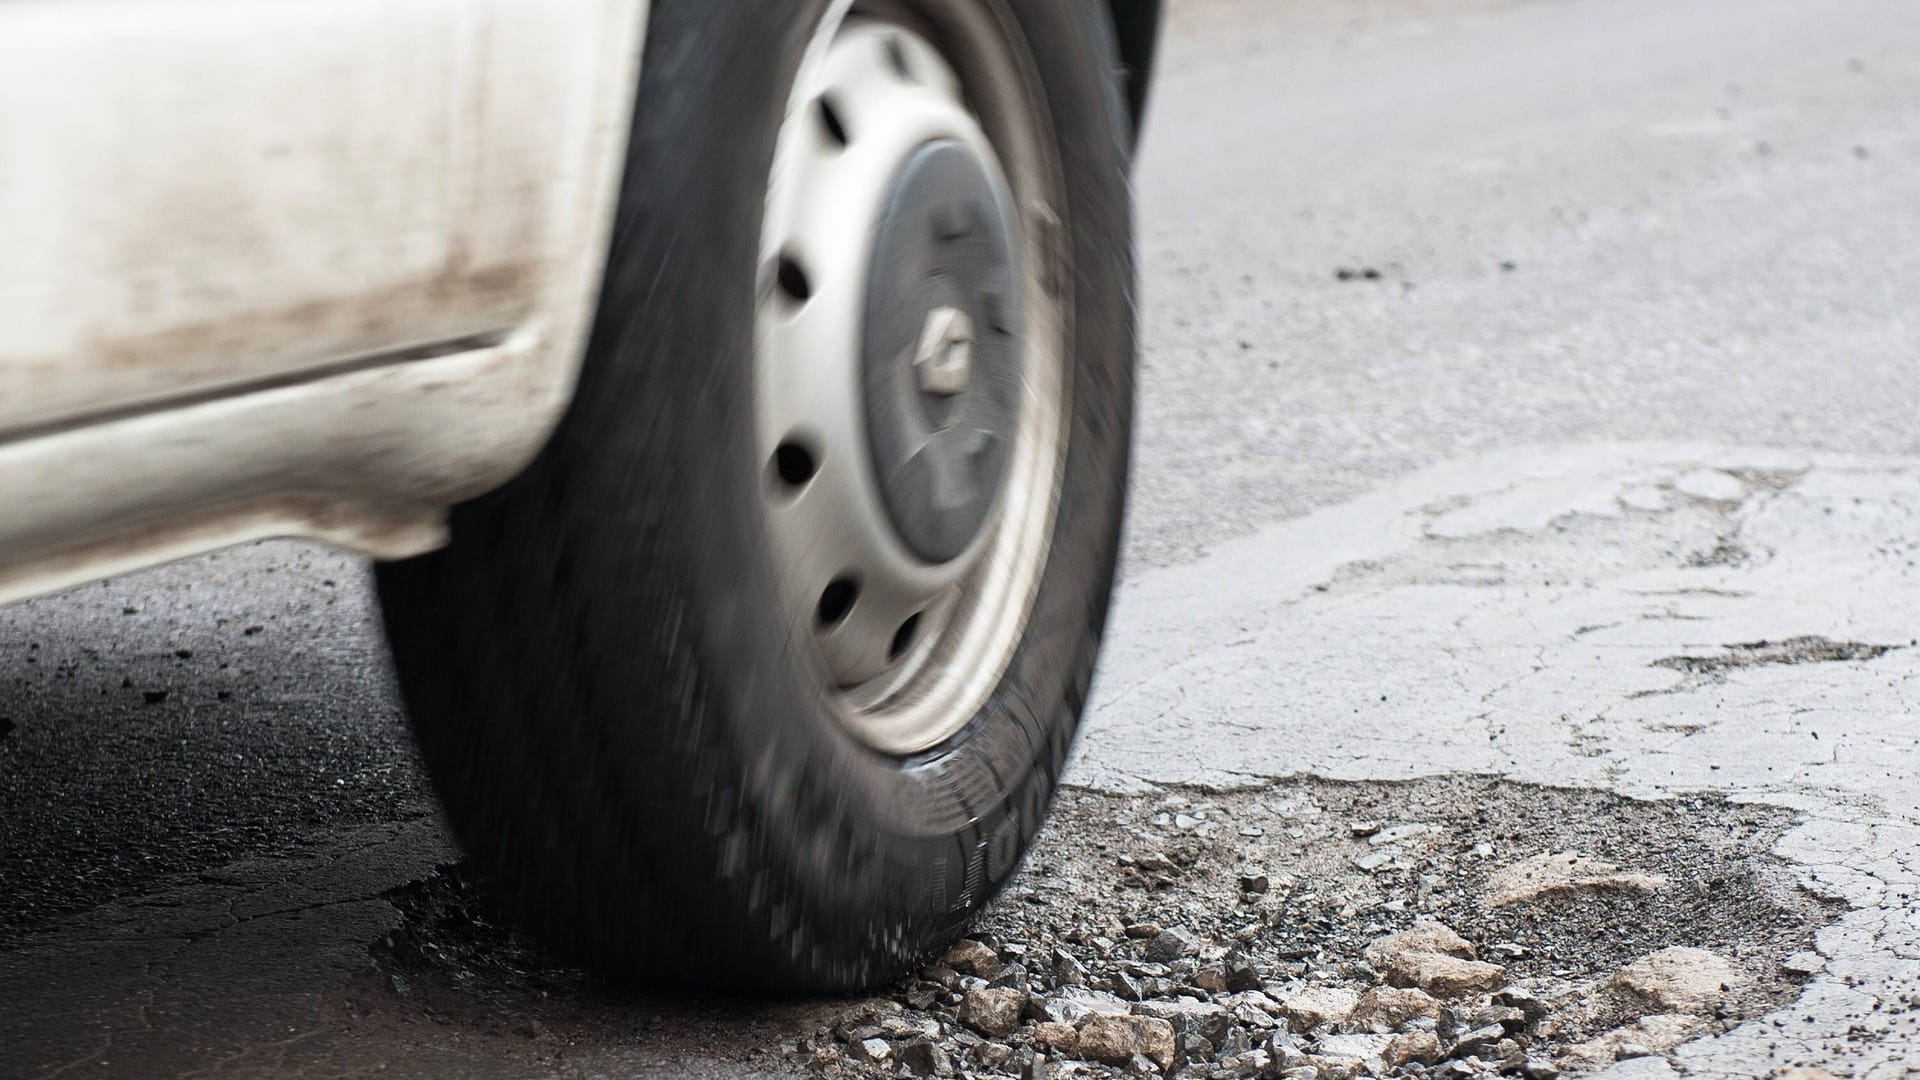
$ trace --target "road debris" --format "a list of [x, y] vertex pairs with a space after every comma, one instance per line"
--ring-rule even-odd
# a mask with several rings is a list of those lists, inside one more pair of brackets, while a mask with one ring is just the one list
[[[956, 1077], [1183, 1077], [1204, 1080], [1518, 1076], [1540, 1080], [1592, 1071], [1627, 1056], [1663, 1054], [1685, 1039], [1723, 1029], [1792, 996], [1801, 977], [1783, 963], [1805, 953], [1831, 906], [1770, 875], [1767, 848], [1786, 815], [1702, 798], [1675, 805], [1461, 778], [1364, 787], [1298, 780], [1231, 794], [1168, 792], [1126, 796], [1068, 792], [1027, 867], [969, 936], [887, 994], [899, 1015], [929, 1022], [884, 1058], [846, 1036], [872, 1037], [873, 1026], [828, 1025], [789, 1056], [818, 1076], [864, 1080], [933, 1074], [935, 1049]], [[1355, 862], [1383, 850], [1394, 857], [1368, 871]], [[1164, 880], [1143, 892], [1128, 871]]]
[[1556, 852], [1533, 856], [1495, 872], [1488, 880], [1486, 903], [1495, 907], [1588, 889], [1625, 889], [1649, 892], [1664, 886], [1667, 882], [1659, 875], [1623, 870], [1615, 864], [1569, 852]]
[[1612, 987], [1640, 997], [1663, 1010], [1674, 1012], [1696, 1012], [1710, 1009], [1741, 989], [1749, 979], [1742, 970], [1725, 958], [1704, 949], [1676, 946], [1659, 951], [1620, 969], [1608, 984]]

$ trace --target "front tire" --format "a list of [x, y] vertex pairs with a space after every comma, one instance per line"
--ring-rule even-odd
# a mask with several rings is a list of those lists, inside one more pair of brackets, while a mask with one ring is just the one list
[[[511, 917], [562, 952], [616, 976], [778, 990], [847, 990], [890, 977], [946, 943], [1013, 873], [1047, 808], [1086, 699], [1117, 556], [1130, 432], [1134, 304], [1123, 107], [1107, 14], [1089, 0], [875, 0], [848, 7], [830, 0], [654, 0], [629, 159], [600, 306], [574, 403], [538, 461], [503, 490], [455, 509], [449, 548], [377, 572], [402, 692], [427, 765], [468, 856]], [[884, 622], [935, 636], [879, 659], [827, 634], [821, 582], [804, 577], [825, 535], [794, 545], [809, 519], [782, 518], [780, 419], [769, 421], [767, 305], [794, 300], [769, 241], [782, 174], [775, 154], [825, 45], [852, 17], [941, 51], [963, 85], [955, 100], [1019, 102], [981, 111], [982, 161], [1007, 161], [1007, 233], [1025, 255], [1008, 258], [1031, 296], [1021, 355], [1058, 368], [1017, 369], [1021, 417], [1051, 416], [1056, 436], [1020, 475], [1018, 435], [1001, 476], [1047, 476], [1037, 495], [993, 488], [973, 541], [917, 555], [897, 577], [936, 592], [870, 590], [903, 603]], [[807, 482], [833, 465], [894, 529], [846, 540], [879, 549], [921, 529], [937, 547], [951, 522], [884, 518], [912, 495], [876, 502], [871, 443], [854, 407], [855, 427], [827, 439], [834, 456], [808, 459]], [[918, 571], [944, 557], [974, 561], [943, 576]], [[973, 627], [999, 650], [960, 649]], [[831, 304], [830, 282], [807, 280], [805, 293]], [[1024, 558], [1031, 568], [1009, 586], [1002, 570]], [[843, 238], [852, 250], [871, 251], [872, 234]], [[1031, 496], [1040, 518], [1007, 510]], [[916, 667], [878, 670], [909, 651]], [[885, 575], [848, 553], [860, 574]]]

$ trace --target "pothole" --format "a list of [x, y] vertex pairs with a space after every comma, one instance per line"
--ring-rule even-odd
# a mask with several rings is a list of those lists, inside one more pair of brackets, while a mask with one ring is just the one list
[[1706, 796], [1655, 802], [1467, 777], [1372, 785], [1296, 779], [1224, 793], [1187, 790], [1136, 796], [1067, 791], [1021, 874], [956, 951], [789, 1048], [790, 1060], [821, 1075], [849, 1078], [913, 1075], [1275, 1077], [1573, 1075], [1631, 1056], [1655, 1055], [1788, 1002], [1818, 964], [1811, 940], [1840, 908], [1797, 887], [1794, 874], [1769, 853], [1792, 815]]
[[400, 925], [370, 949], [375, 962], [390, 974], [390, 985], [404, 992], [415, 984], [485, 985], [495, 991], [564, 990], [572, 994], [592, 988], [590, 975], [560, 964], [530, 940], [492, 919], [464, 862], [438, 867], [431, 876], [390, 890], [382, 895], [401, 915]]

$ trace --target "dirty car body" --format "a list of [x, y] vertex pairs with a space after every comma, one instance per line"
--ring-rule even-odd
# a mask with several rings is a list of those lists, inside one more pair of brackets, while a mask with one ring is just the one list
[[[0, 545], [0, 603], [251, 539], [309, 537], [384, 559], [416, 554], [443, 543], [446, 508], [503, 482], [530, 459], [568, 401], [598, 285], [646, 21], [647, 0], [307, 0], [266, 6], [237, 0], [23, 0], [0, 7], [0, 224]], [[1158, 21], [1158, 0], [1112, 0], [1133, 106], [1142, 104]]]

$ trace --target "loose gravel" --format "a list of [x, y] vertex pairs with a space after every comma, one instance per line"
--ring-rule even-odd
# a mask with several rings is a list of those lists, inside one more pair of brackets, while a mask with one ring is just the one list
[[1645, 803], [1600, 793], [1527, 787], [1472, 777], [1356, 786], [1303, 779], [1231, 792], [1066, 793], [1020, 877], [955, 949], [882, 995], [855, 1003], [809, 1038], [784, 1048], [789, 1060], [826, 1077], [1254, 1077], [1323, 1080], [1362, 1076], [1571, 1076], [1629, 1057], [1657, 1054], [1788, 1001], [1808, 975], [1812, 934], [1837, 912], [1801, 888], [1768, 853], [1791, 815], [1707, 798]]

